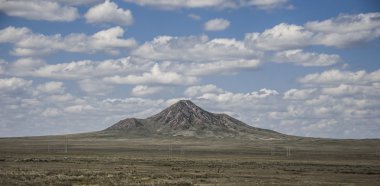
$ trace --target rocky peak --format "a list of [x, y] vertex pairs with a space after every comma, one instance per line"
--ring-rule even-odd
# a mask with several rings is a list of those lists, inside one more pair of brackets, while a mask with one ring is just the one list
[[153, 116], [148, 118], [150, 120], [162, 123], [168, 124], [173, 127], [176, 128], [187, 128], [193, 126], [191, 125], [195, 125], [203, 123], [212, 123], [213, 117], [214, 119], [214, 114], [211, 113], [206, 111], [199, 107], [189, 100], [181, 100], [159, 113]]

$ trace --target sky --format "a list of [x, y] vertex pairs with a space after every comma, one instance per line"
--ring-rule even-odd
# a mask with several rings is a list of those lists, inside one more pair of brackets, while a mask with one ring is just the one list
[[376, 0], [322, 0], [314, 1], [292, 0], [129, 0], [0, 0], [0, 137], [46, 135], [76, 133], [102, 130], [120, 120], [131, 117], [144, 118], [155, 114], [179, 100], [188, 99], [208, 111], [228, 114], [252, 126], [273, 130], [292, 135], [335, 138], [379, 138], [380, 131], [380, 2]]

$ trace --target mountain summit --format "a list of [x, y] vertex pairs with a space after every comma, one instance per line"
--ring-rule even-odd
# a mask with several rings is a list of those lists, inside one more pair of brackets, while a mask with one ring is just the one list
[[230, 137], [234, 137], [254, 139], [284, 138], [286, 135], [274, 131], [252, 127], [240, 121], [225, 114], [217, 114], [209, 112], [199, 107], [189, 100], [181, 100], [170, 106], [159, 113], [145, 119], [128, 118], [120, 121], [103, 131], [104, 132], [112, 132], [125, 135], [150, 136], [154, 135], [175, 136], [207, 137], [215, 137], [219, 138]]
[[155, 115], [146, 119], [160, 123], [164, 123], [174, 129], [187, 129], [195, 125], [198, 125], [214, 123], [215, 118], [213, 114], [204, 110], [196, 105], [192, 102], [188, 100], [181, 100], [167, 108]]

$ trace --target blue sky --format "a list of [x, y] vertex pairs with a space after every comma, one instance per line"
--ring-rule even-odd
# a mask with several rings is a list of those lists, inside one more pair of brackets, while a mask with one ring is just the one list
[[122, 119], [129, 117], [144, 118], [156, 113], [180, 99], [189, 99], [210, 111], [227, 113], [253, 126], [270, 129], [289, 134], [305, 136], [343, 138], [375, 138], [380, 136], [380, 52], [380, 3], [376, 0], [322, 0], [318, 1], [264, 0], [184, 0], [176, 1], [154, 0], [122, 0], [118, 1], [88, 0], [81, 1], [65, 0], [0, 0], [0, 136], [23, 136], [74, 133], [100, 130]]

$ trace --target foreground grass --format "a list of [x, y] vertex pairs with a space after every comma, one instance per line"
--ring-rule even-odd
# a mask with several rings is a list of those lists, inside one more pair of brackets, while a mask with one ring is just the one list
[[376, 185], [380, 185], [380, 158], [376, 154], [380, 140], [332, 140], [310, 139], [241, 141], [229, 139], [206, 139], [172, 138], [151, 139], [147, 138], [95, 138], [91, 136], [74, 136], [68, 136], [66, 153], [66, 138], [62, 136], [26, 138], [16, 138], [0, 139], [0, 185], [256, 185]]

